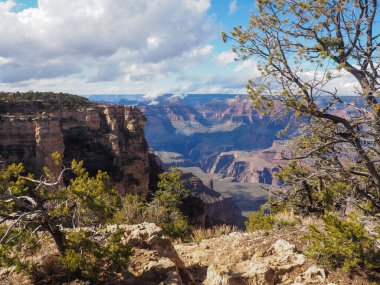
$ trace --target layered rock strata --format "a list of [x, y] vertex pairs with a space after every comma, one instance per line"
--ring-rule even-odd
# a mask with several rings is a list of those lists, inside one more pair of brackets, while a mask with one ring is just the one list
[[221, 178], [232, 177], [234, 181], [246, 183], [262, 183], [272, 185], [281, 185], [282, 181], [274, 174], [279, 172], [280, 167], [285, 167], [288, 162], [282, 159], [282, 154], [286, 149], [286, 142], [282, 141], [275, 141], [270, 148], [257, 151], [232, 151], [220, 153], [216, 158], [210, 169], [209, 173], [221, 177]]
[[53, 162], [50, 155], [54, 152], [59, 152], [63, 157], [64, 164], [69, 165], [72, 159], [83, 160], [85, 166], [91, 173], [95, 173], [99, 170], [107, 171], [115, 182], [119, 191], [144, 195], [148, 192], [149, 174], [149, 150], [144, 135], [145, 117], [137, 107], [85, 104], [77, 109], [46, 104], [37, 100], [33, 101], [24, 101], [11, 102], [2, 101], [0, 111], [0, 160], [5, 164], [20, 162], [24, 163], [26, 170], [37, 174], [41, 173], [44, 164], [59, 173], [60, 169]]
[[190, 173], [183, 173], [182, 179], [186, 188], [190, 190], [190, 198], [183, 204], [185, 212], [193, 211], [186, 215], [196, 220], [192, 222], [203, 227], [209, 227], [222, 224], [235, 225], [233, 226], [244, 227], [244, 223], [245, 219], [242, 215], [241, 211], [236, 204], [231, 196], [222, 194], [208, 187], [197, 177]]
[[[278, 167], [281, 162], [277, 160], [281, 153], [281, 142], [277, 142], [277, 133], [287, 127], [289, 117], [274, 120], [269, 116], [262, 116], [256, 112], [248, 96], [224, 97], [214, 95], [213, 99], [209, 99], [202, 103], [198, 103], [198, 96], [189, 95], [184, 100], [178, 97], [172, 98], [160, 97], [157, 104], [149, 104], [149, 102], [140, 102], [141, 107], [148, 120], [146, 130], [146, 136], [150, 146], [156, 152], [167, 166], [194, 167], [200, 167], [204, 172], [230, 178], [243, 183], [261, 183], [277, 185], [282, 183], [273, 174], [278, 171]], [[297, 127], [297, 121], [290, 125], [289, 134]], [[276, 113], [282, 113], [279, 108]]]

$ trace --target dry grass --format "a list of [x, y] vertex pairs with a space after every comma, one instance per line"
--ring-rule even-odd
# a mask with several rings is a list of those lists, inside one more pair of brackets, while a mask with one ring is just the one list
[[217, 238], [230, 233], [235, 232], [241, 231], [241, 230], [234, 226], [226, 225], [219, 225], [221, 226], [216, 226], [212, 228], [204, 229], [206, 228], [198, 228], [194, 229], [192, 233], [191, 240], [198, 243], [203, 240], [206, 239]]
[[14, 272], [8, 275], [0, 275], [0, 284], [13, 285], [28, 285], [33, 284], [31, 279], [28, 275], [21, 273]]
[[302, 224], [301, 218], [294, 213], [293, 209], [289, 210], [288, 210], [276, 213], [277, 214], [273, 214], [273, 218], [275, 222], [275, 225], [280, 228], [286, 227], [290, 227]]
[[67, 269], [65, 269], [60, 260], [58, 255], [54, 254], [52, 255], [48, 255], [43, 259], [41, 263], [35, 266], [31, 274], [36, 284], [60, 284], [64, 282], [67, 282], [71, 280], [69, 272]]

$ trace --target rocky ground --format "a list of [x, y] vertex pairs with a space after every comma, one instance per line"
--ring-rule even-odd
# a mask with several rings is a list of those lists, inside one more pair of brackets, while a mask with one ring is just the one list
[[229, 285], [278, 284], [355, 284], [371, 284], [364, 276], [350, 276], [343, 272], [330, 272], [305, 256], [302, 252], [304, 242], [299, 238], [302, 234], [302, 227], [291, 230], [275, 232], [269, 235], [264, 233], [250, 233], [234, 232], [221, 237], [204, 240], [199, 243], [175, 244], [175, 249], [194, 279], [192, 284], [219, 285]]
[[[163, 234], [160, 228], [153, 224], [145, 223], [143, 224], [121, 226], [125, 231], [124, 243], [134, 246], [134, 254], [129, 263], [126, 271], [115, 279], [107, 281], [103, 284], [142, 284], [146, 285], [163, 284], [171, 285], [188, 284], [223, 285], [290, 284], [378, 284], [374, 280], [370, 281], [364, 276], [356, 275], [352, 276], [340, 271], [330, 272], [309, 259], [302, 253], [303, 241], [299, 238], [302, 233], [302, 227], [291, 230], [275, 232], [269, 235], [264, 233], [250, 233], [234, 232], [220, 237], [203, 240], [197, 243], [174, 243]], [[36, 283], [31, 277], [3, 268], [0, 272], [0, 284], [25, 284], [63, 284], [53, 280], [54, 271], [49, 272], [46, 280], [40, 280]], [[55, 250], [44, 251], [38, 259], [41, 264], [47, 261]], [[90, 284], [77, 281], [65, 284]], [[111, 226], [107, 229], [111, 231], [116, 228]]]

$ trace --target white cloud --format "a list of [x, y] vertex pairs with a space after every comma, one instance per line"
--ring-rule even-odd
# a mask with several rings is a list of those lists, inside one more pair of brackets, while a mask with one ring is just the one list
[[[215, 47], [209, 43], [215, 34], [220, 34], [221, 26], [215, 22], [215, 17], [207, 13], [212, 4], [209, 0], [38, 0], [38, 8], [29, 8], [20, 12], [15, 1], [0, 2], [0, 37], [2, 41], [0, 48], [0, 90], [19, 91], [33, 90], [65, 92], [81, 94], [106, 93], [144, 93], [151, 101], [165, 93], [185, 94], [190, 93], [244, 93], [244, 85], [252, 73], [248, 63], [228, 65], [234, 61], [234, 53], [227, 51], [215, 55]], [[192, 66], [197, 66], [197, 73], [186, 73]], [[215, 63], [224, 67], [216, 66], [219, 76], [213, 73]], [[232, 4], [232, 10], [237, 9], [237, 3]], [[199, 73], [204, 67], [209, 73]]]
[[234, 14], [237, 10], [238, 8], [237, 4], [237, 0], [231, 0], [229, 5], [229, 9], [228, 14], [230, 15]]
[[212, 52], [214, 48], [212, 45], [205, 45], [205, 46], [197, 48], [185, 53], [184, 56], [185, 57], [189, 59], [193, 59], [205, 57], [210, 55]]
[[235, 62], [235, 54], [231, 51], [226, 51], [219, 53], [216, 58], [216, 62], [220, 65], [227, 65], [227, 64]]
[[194, 9], [201, 13], [203, 13], [207, 11], [211, 6], [211, 0], [185, 0], [185, 5], [186, 3], [187, 7], [193, 10]]
[[247, 60], [239, 62], [239, 63], [234, 69], [235, 72], [238, 72], [243, 70], [253, 68], [251, 67], [256, 66], [255, 62], [251, 59], [250, 59], [248, 60]]
[[10, 63], [14, 60], [13, 59], [4, 57], [0, 57], [0, 65], [2, 65]]
[[251, 78], [255, 78], [260, 76], [261, 74], [258, 68], [258, 63], [253, 59], [250, 59], [239, 62], [239, 64], [234, 68], [234, 72], [237, 73], [242, 73], [246, 74]]
[[212, 52], [212, 46], [208, 44], [216, 25], [206, 13], [211, 4], [210, 0], [53, 0], [38, 0], [38, 8], [30, 8], [17, 13], [13, 11], [16, 4], [12, 1], [0, 2], [0, 37], [2, 41], [0, 48], [0, 80], [3, 84], [49, 79], [75, 76], [88, 83], [111, 81], [121, 78], [129, 82], [134, 80], [139, 81], [174, 71], [198, 61]]
[[163, 41], [163, 39], [157, 36], [152, 36], [148, 37], [147, 42], [147, 46], [149, 51], [150, 50], [157, 49]]
[[154, 100], [163, 95], [166, 93], [167, 93], [164, 88], [163, 90], [162, 88], [158, 90], [153, 90], [146, 93], [143, 98], [147, 100]]
[[7, 13], [7, 12], [12, 10], [15, 6], [16, 8], [16, 3], [13, 1], [7, 1], [5, 2], [0, 2], [0, 12], [4, 12]]
[[[353, 75], [348, 72], [344, 70], [337, 70], [333, 68], [329, 68], [328, 70], [333, 77], [333, 79], [323, 86], [323, 90], [333, 92], [337, 91], [337, 95], [355, 95], [360, 88], [359, 82], [355, 79]], [[322, 79], [326, 76], [325, 72], [321, 70], [309, 70], [307, 71], [303, 71], [298, 74], [302, 79], [311, 84], [315, 84], [316, 81], [327, 82]]]

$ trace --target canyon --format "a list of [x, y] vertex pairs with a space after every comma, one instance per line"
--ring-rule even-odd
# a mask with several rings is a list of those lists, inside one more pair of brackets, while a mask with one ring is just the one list
[[[161, 163], [164, 167], [176, 166], [192, 173], [201, 178], [206, 185], [212, 179], [215, 190], [227, 195], [231, 195], [235, 202], [246, 215], [258, 209], [268, 198], [269, 194], [266, 189], [281, 186], [283, 182], [275, 174], [288, 163], [282, 159], [282, 155], [289, 152], [288, 139], [296, 134], [302, 124], [302, 118], [289, 124], [292, 114], [276, 107], [272, 113], [267, 115], [260, 115], [254, 108], [251, 101], [247, 95], [223, 94], [195, 94], [181, 95], [165, 94], [156, 98], [148, 98], [137, 94], [135, 95], [93, 95], [88, 97], [92, 100], [99, 102], [110, 102], [125, 105], [134, 105], [139, 107], [147, 118], [146, 129], [146, 138], [151, 148], [160, 159]], [[347, 105], [337, 104], [330, 112], [342, 115], [351, 112]], [[345, 97], [345, 101], [357, 106], [363, 104], [357, 98]], [[317, 103], [324, 107], [328, 104], [328, 97], [320, 97]], [[289, 130], [286, 134], [279, 135], [283, 129]]]
[[279, 139], [276, 135], [287, 126], [290, 115], [285, 113], [277, 116], [261, 115], [254, 109], [250, 100], [247, 95], [210, 94], [190, 94], [186, 96], [164, 95], [153, 100], [149, 100], [136, 96], [121, 96], [114, 98], [103, 96], [91, 96], [90, 100], [116, 102], [120, 104], [134, 104], [140, 107], [147, 118], [146, 137], [150, 146], [161, 159], [165, 166], [198, 167], [207, 173], [223, 178], [232, 178], [234, 182], [272, 184], [277, 185], [282, 183], [273, 175], [278, 171], [278, 166], [283, 164], [280, 160], [286, 137]]
[[[146, 138], [150, 146], [161, 159], [166, 166], [197, 167], [206, 173], [218, 176], [220, 178], [232, 178], [235, 182], [272, 184], [277, 185], [282, 183], [274, 175], [284, 163], [281, 159], [281, 153], [287, 150], [286, 141], [297, 132], [303, 119], [295, 120], [289, 125], [292, 113], [276, 107], [269, 115], [261, 115], [254, 108], [250, 99], [247, 95], [226, 94], [193, 94], [181, 95], [165, 94], [156, 98], [147, 98], [142, 95], [134, 95], [94, 95], [88, 96], [91, 100], [99, 102], [110, 102], [125, 105], [136, 105], [141, 109], [147, 118], [146, 131]], [[351, 113], [347, 104], [337, 104], [330, 111], [339, 115]], [[357, 97], [344, 97], [344, 101], [352, 105], [359, 106], [363, 104]], [[320, 97], [317, 103], [322, 106], [327, 106], [329, 97]], [[279, 135], [285, 128], [289, 131], [285, 134]]]
[[[149, 146], [145, 138], [145, 131], [146, 117], [138, 107], [94, 103], [82, 97], [66, 94], [38, 94], [30, 95], [0, 94], [0, 160], [4, 168], [8, 164], [22, 162], [27, 172], [40, 176], [45, 165], [57, 175], [61, 172], [61, 166], [57, 166], [51, 156], [54, 152], [58, 152], [62, 157], [64, 166], [70, 166], [72, 160], [83, 161], [86, 168], [92, 176], [100, 170], [107, 171], [120, 194], [136, 194], [144, 197], [149, 196], [153, 192], [159, 175], [163, 170], [157, 163], [157, 159], [150, 153]], [[202, 226], [211, 226], [224, 223], [242, 227], [244, 220], [239, 209], [230, 196], [221, 194], [205, 186], [202, 181], [189, 173], [185, 173], [183, 179], [190, 191], [191, 197], [183, 208], [193, 223]], [[198, 210], [189, 212], [189, 208]]]
[[[262, 188], [271, 185], [276, 186], [282, 183], [274, 174], [286, 163], [281, 160], [281, 154], [286, 148], [286, 137], [279, 139], [276, 134], [287, 126], [290, 115], [281, 113], [281, 117], [277, 116], [261, 115], [254, 109], [250, 100], [246, 95], [211, 94], [190, 94], [186, 96], [179, 96], [167, 94], [152, 100], [136, 95], [119, 95], [115, 97], [96, 95], [88, 97], [92, 100], [99, 102], [109, 102], [121, 104], [132, 104], [138, 106], [147, 118], [146, 129], [146, 138], [151, 148], [160, 159], [161, 163], [164, 167], [177, 166], [200, 177], [206, 185], [211, 179], [214, 184], [214, 189], [226, 195], [230, 195], [242, 211], [247, 214], [258, 209], [268, 199], [268, 192]], [[290, 132], [295, 128], [290, 125]]]
[[[183, 171], [181, 179], [191, 194], [182, 203], [180, 210], [185, 214], [192, 225], [199, 226], [187, 240], [170, 240], [157, 225], [148, 223], [108, 225], [101, 230], [100, 235], [117, 232], [121, 234], [121, 245], [133, 249], [133, 254], [123, 266], [122, 272], [109, 277], [108, 284], [229, 284], [365, 284], [377, 277], [354, 275], [337, 270], [327, 270], [308, 256], [305, 247], [307, 243], [302, 236], [309, 231], [315, 220], [294, 218], [294, 225], [275, 228], [271, 231], [242, 232], [238, 227], [243, 227], [245, 219], [241, 211], [249, 212], [257, 209], [266, 202], [269, 195], [253, 186], [282, 184], [274, 175], [284, 163], [280, 156], [287, 148], [285, 140], [278, 140], [276, 134], [280, 127], [284, 127], [285, 120], [276, 122], [255, 113], [244, 98], [238, 97], [207, 101], [207, 96], [199, 103], [183, 103], [179, 97], [163, 98], [175, 106], [148, 103], [142, 106], [125, 106], [95, 103], [73, 95], [51, 95], [43, 99], [16, 97], [0, 95], [0, 154], [3, 167], [11, 163], [23, 162], [27, 171], [40, 175], [45, 164], [58, 174], [61, 169], [50, 157], [54, 151], [62, 155], [64, 164], [68, 166], [72, 159], [83, 160], [91, 175], [100, 170], [107, 171], [121, 194], [152, 195], [152, 187], [158, 174], [171, 165], [180, 166]], [[34, 254], [35, 269], [45, 273], [45, 284], [52, 284], [55, 277], [64, 278], [65, 274], [57, 264], [58, 252], [51, 238], [42, 231], [37, 235], [46, 245]], [[1, 267], [0, 272], [0, 284], [35, 284], [35, 277], [26, 272], [19, 272], [13, 267]], [[89, 284], [81, 280], [69, 281], [65, 284]], [[150, 140], [157, 155], [153, 156], [149, 149]], [[151, 135], [165, 133], [161, 138]], [[79, 227], [67, 231], [82, 231]]]
[[[208, 173], [214, 168], [218, 155], [224, 152], [235, 151], [257, 151], [271, 147], [275, 140], [277, 132], [283, 129], [286, 123], [285, 121], [275, 121], [268, 116], [260, 116], [254, 109], [247, 96], [237, 96], [225, 99], [221, 99], [216, 96], [208, 102], [199, 103], [195, 100], [191, 103], [192, 95], [188, 95], [187, 101], [178, 97], [162, 98], [157, 105], [142, 106], [142, 110], [147, 117], [146, 137], [153, 149], [159, 153], [165, 162], [165, 152], [181, 154], [182, 159], [166, 160], [169, 165], [197, 166]], [[223, 162], [219, 160], [219, 166]]]

